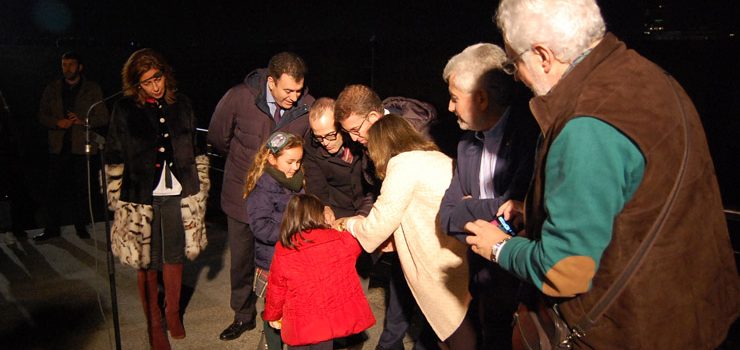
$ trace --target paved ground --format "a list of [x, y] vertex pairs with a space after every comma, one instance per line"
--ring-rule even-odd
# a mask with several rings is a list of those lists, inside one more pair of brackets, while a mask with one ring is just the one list
[[[41, 230], [28, 230], [28, 238], [21, 237], [13, 244], [0, 240], [0, 349], [115, 349], [109, 280], [106, 264], [105, 238], [103, 224], [96, 224], [93, 239], [85, 240], [79, 239], [71, 226], [61, 228], [63, 236], [40, 244], [31, 240]], [[183, 293], [187, 303], [184, 319], [187, 336], [184, 340], [171, 340], [173, 349], [256, 349], [261, 326], [236, 340], [225, 342], [218, 339], [219, 333], [231, 322], [233, 315], [229, 305], [229, 282], [228, 271], [229, 251], [226, 245], [224, 218], [209, 221], [209, 245], [204, 253], [194, 262], [186, 264]], [[143, 312], [137, 296], [135, 270], [115, 262], [115, 275], [121, 334], [122, 349], [148, 349]], [[383, 288], [369, 288], [368, 297], [377, 321], [368, 332], [370, 337], [363, 349], [374, 349], [382, 325], [384, 305]], [[408, 339], [405, 347], [410, 348], [412, 344]]]
[[[28, 230], [28, 238], [21, 237], [11, 245], [0, 235], [0, 349], [115, 349], [110, 297], [109, 277], [107, 269], [104, 229], [102, 224], [96, 224], [92, 239], [82, 240], [75, 235], [72, 226], [62, 228], [62, 237], [41, 243], [30, 240], [41, 230]], [[225, 342], [218, 339], [219, 333], [231, 322], [233, 315], [229, 307], [229, 289], [228, 270], [229, 252], [226, 243], [224, 218], [209, 219], [209, 246], [195, 262], [186, 264], [183, 295], [187, 302], [184, 319], [187, 336], [184, 340], [172, 340], [172, 349], [256, 349], [260, 326], [236, 340]], [[137, 295], [135, 270], [115, 262], [115, 275], [121, 334], [122, 349], [148, 349], [144, 317]], [[383, 288], [369, 288], [368, 298], [378, 323], [368, 331], [370, 339], [362, 346], [365, 350], [374, 349], [382, 325], [384, 305]], [[740, 349], [740, 322], [736, 322], [723, 349]], [[409, 350], [414, 342], [407, 336], [404, 347]], [[379, 278], [370, 285], [379, 284], [383, 274], [380, 268]]]

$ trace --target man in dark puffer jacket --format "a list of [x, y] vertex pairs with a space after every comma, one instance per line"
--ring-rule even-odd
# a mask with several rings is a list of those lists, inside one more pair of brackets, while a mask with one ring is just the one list
[[243, 194], [245, 177], [258, 149], [272, 132], [280, 130], [301, 136], [306, 135], [308, 128], [308, 110], [314, 100], [304, 85], [304, 77], [307, 71], [304, 61], [294, 53], [284, 52], [271, 57], [267, 69], [258, 69], [249, 73], [243, 82], [228, 90], [216, 107], [209, 126], [208, 142], [219, 152], [227, 156], [221, 198], [221, 207], [228, 217], [228, 237], [231, 256], [231, 307], [235, 313], [234, 322], [221, 333], [220, 340], [232, 340], [237, 338], [245, 331], [255, 328], [255, 298], [252, 292], [252, 285], [254, 277], [254, 237], [247, 223], [247, 206]]

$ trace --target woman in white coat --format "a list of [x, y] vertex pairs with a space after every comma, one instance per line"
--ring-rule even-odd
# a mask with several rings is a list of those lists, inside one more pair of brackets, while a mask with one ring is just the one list
[[335, 226], [348, 231], [354, 235], [366, 251], [373, 252], [392, 236], [391, 242], [398, 254], [406, 280], [419, 307], [436, 335], [452, 349], [475, 349], [475, 334], [471, 323], [466, 317], [471, 298], [468, 289], [468, 270], [466, 258], [466, 245], [441, 230], [438, 214], [441, 200], [451, 181], [453, 170], [452, 160], [438, 150], [437, 146], [416, 131], [408, 122], [398, 115], [390, 114], [376, 121], [368, 131], [368, 151], [379, 178], [383, 180], [380, 195], [367, 217], [357, 216], [336, 221]]

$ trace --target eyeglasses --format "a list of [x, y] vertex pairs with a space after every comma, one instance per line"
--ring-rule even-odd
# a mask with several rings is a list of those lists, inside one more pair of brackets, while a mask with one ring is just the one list
[[344, 131], [350, 134], [352, 134], [356, 136], [361, 136], [360, 133], [360, 131], [366, 120], [368, 119], [369, 113], [368, 114], [364, 116], [362, 123], [356, 127], [350, 129], [346, 129], [342, 128]]
[[333, 141], [337, 140], [337, 136], [338, 132], [334, 131], [322, 136], [313, 135], [313, 140], [318, 143], [321, 144], [325, 141], [323, 140], [329, 141]]
[[523, 55], [531, 49], [528, 48], [520, 53], [514, 57], [510, 59], [508, 59], [504, 62], [502, 64], [502, 69], [505, 73], [509, 75], [513, 75], [516, 74], [517, 70], [518, 70], [516, 62]]

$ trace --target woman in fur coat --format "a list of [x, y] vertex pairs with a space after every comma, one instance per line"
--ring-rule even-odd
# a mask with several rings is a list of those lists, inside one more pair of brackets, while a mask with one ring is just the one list
[[171, 68], [160, 54], [150, 49], [143, 49], [132, 53], [121, 72], [125, 97], [118, 101], [113, 110], [105, 153], [108, 182], [108, 200], [110, 209], [115, 212], [111, 236], [113, 253], [125, 264], [138, 269], [138, 290], [147, 320], [150, 344], [155, 350], [170, 349], [169, 341], [163, 327], [161, 307], [158, 303], [158, 275], [161, 270], [165, 293], [164, 304], [166, 326], [172, 338], [179, 339], [186, 337], [179, 308], [184, 258], [194, 259], [207, 245], [204, 219], [206, 199], [210, 183], [208, 177], [208, 158], [196, 144], [194, 113], [189, 98], [177, 92]]

